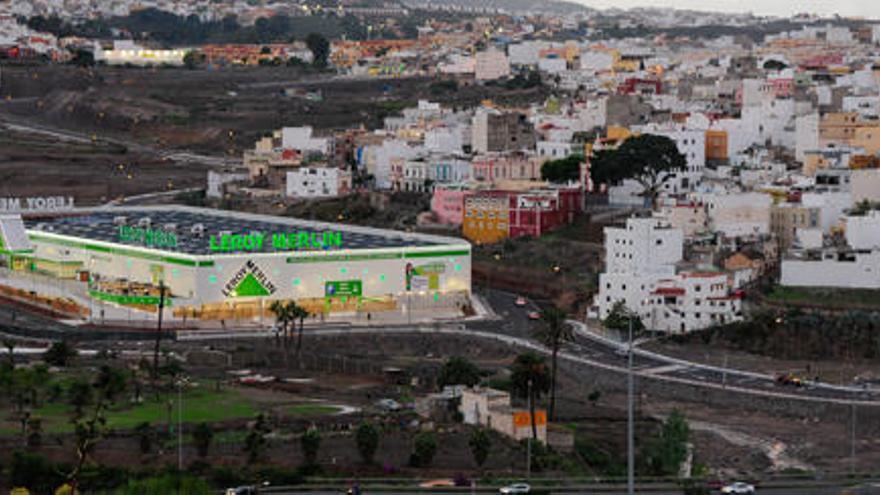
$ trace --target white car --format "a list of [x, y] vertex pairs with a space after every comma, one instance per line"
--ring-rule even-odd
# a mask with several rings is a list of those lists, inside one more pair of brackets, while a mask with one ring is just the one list
[[499, 492], [503, 494], [523, 494], [530, 493], [530, 485], [523, 483], [517, 483], [504, 487], [500, 488]]
[[524, 297], [520, 296], [518, 296], [515, 300], [514, 302], [515, 306], [519, 307], [523, 307], [527, 305], [527, 301]]
[[756, 493], [754, 486], [750, 484], [742, 482], [735, 482], [721, 488], [721, 494], [742, 495], [752, 495]]

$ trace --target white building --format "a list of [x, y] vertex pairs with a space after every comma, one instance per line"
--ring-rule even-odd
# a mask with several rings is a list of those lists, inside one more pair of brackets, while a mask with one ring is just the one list
[[296, 170], [287, 172], [286, 179], [286, 195], [291, 198], [306, 199], [336, 197], [348, 194], [352, 187], [352, 179], [351, 172], [333, 167], [303, 167]]
[[852, 249], [861, 250], [880, 250], [880, 212], [876, 211], [871, 211], [863, 216], [850, 216], [846, 217], [846, 227], [845, 234], [847, 242]]
[[644, 324], [650, 329], [669, 332], [685, 332], [705, 328], [714, 324], [728, 323], [741, 318], [741, 302], [738, 294], [734, 292], [732, 282], [726, 273], [712, 272], [688, 272], [676, 273], [676, 264], [683, 260], [683, 230], [671, 228], [665, 221], [658, 218], [629, 218], [625, 228], [613, 227], [605, 228], [606, 270], [599, 277], [599, 292], [595, 299], [597, 315], [600, 319], [606, 318], [615, 304], [622, 301], [628, 309], [639, 314]]
[[317, 153], [328, 156], [332, 148], [332, 140], [329, 138], [315, 138], [313, 135], [313, 130], [311, 126], [304, 126], [300, 127], [284, 127], [282, 130], [282, 149], [297, 150], [304, 155], [312, 153]]
[[653, 283], [662, 278], [675, 276], [675, 263], [681, 261], [683, 254], [683, 234], [681, 230], [671, 228], [662, 220], [654, 218], [629, 218], [625, 227], [608, 227], [604, 228], [605, 238], [606, 262], [605, 272], [600, 274], [599, 291], [596, 300], [599, 318], [603, 319], [607, 317], [614, 304], [623, 300], [628, 308], [636, 310], [647, 297]]
[[207, 174], [207, 178], [206, 197], [211, 198], [219, 198], [223, 197], [224, 192], [224, 186], [229, 183], [246, 180], [250, 177], [248, 171], [238, 172], [216, 172], [210, 169]]
[[482, 81], [489, 80], [493, 80], [510, 76], [510, 64], [506, 55], [498, 49], [489, 49], [489, 50], [478, 52], [475, 57], [475, 78]]
[[771, 195], [762, 193], [750, 192], [748, 193], [714, 193], [702, 195], [701, 199], [706, 205], [711, 230], [723, 233], [727, 237], [749, 236], [769, 233], [770, 225], [770, 211], [772, 203]]

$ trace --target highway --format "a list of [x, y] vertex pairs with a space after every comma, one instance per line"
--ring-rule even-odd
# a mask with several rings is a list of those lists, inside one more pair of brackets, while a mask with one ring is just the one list
[[[796, 486], [757, 488], [756, 495], [880, 495], [880, 489], [865, 486], [859, 487], [852, 487], [845, 483], [837, 485], [815, 487], [805, 486]], [[427, 494], [446, 495], [474, 493], [498, 493], [498, 488], [478, 488], [472, 492], [468, 489], [414, 489], [410, 491], [400, 488], [390, 489], [361, 489], [362, 495], [422, 495]], [[568, 488], [561, 488], [548, 491], [541, 490], [540, 493], [550, 493], [554, 495], [626, 495], [626, 489], [618, 490], [611, 487], [603, 487], [587, 486], [579, 487], [575, 486]], [[290, 494], [307, 493], [317, 495], [337, 495], [347, 493], [347, 487], [341, 487], [337, 490], [323, 488], [293, 487], [270, 487], [260, 492], [268, 494]], [[682, 489], [647, 487], [637, 487], [637, 493], [656, 495], [682, 495]], [[713, 495], [720, 492], [712, 491]], [[535, 490], [541, 489], [535, 486]]]

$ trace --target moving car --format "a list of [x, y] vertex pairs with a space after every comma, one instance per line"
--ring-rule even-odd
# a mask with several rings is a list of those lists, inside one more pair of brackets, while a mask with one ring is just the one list
[[788, 373], [777, 376], [776, 381], [779, 385], [787, 386], [802, 387], [804, 384], [801, 378], [791, 373]]
[[755, 486], [744, 482], [734, 482], [734, 483], [721, 487], [721, 493], [727, 495], [727, 494], [734, 495], [751, 495], [755, 494]]
[[530, 493], [530, 485], [523, 483], [514, 483], [516, 484], [509, 485], [500, 489], [499, 492], [503, 494], [523, 494]]
[[517, 296], [514, 303], [516, 307], [523, 307], [527, 305], [527, 302], [525, 298], [521, 296]]
[[531, 320], [539, 320], [541, 317], [540, 313], [536, 311], [532, 311], [528, 313], [528, 318]]

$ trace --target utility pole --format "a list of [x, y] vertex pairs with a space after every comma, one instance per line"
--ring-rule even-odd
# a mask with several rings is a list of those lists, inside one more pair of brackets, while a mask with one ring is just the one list
[[850, 468], [851, 474], [855, 475], [856, 467], [856, 428], [857, 414], [856, 405], [853, 401], [851, 404], [851, 436], [850, 441], [851, 445], [850, 454]]
[[633, 398], [634, 392], [633, 369], [633, 314], [629, 314], [628, 337], [628, 362], [627, 385], [628, 389], [627, 398], [627, 410], [628, 414], [627, 435], [627, 491], [628, 495], [634, 495], [635, 491], [634, 476], [634, 409]]
[[164, 281], [160, 281], [159, 288], [158, 319], [154, 351], [153, 370], [153, 377], [158, 379], [159, 371], [159, 360], [160, 342], [162, 334], [162, 326], [164, 307], [165, 286]]
[[[526, 479], [530, 479], [531, 469], [531, 454], [533, 438], [529, 435], [527, 442], [527, 452], [526, 475]], [[528, 397], [529, 405], [530, 422], [534, 422], [535, 418], [531, 416], [533, 410], [532, 395], [532, 381], [530, 378], [527, 383], [527, 393]]]
[[177, 384], [178, 386], [178, 426], [177, 430], [178, 436], [178, 471], [183, 472], [183, 461], [182, 426], [182, 389], [184, 382], [184, 378], [180, 377]]

